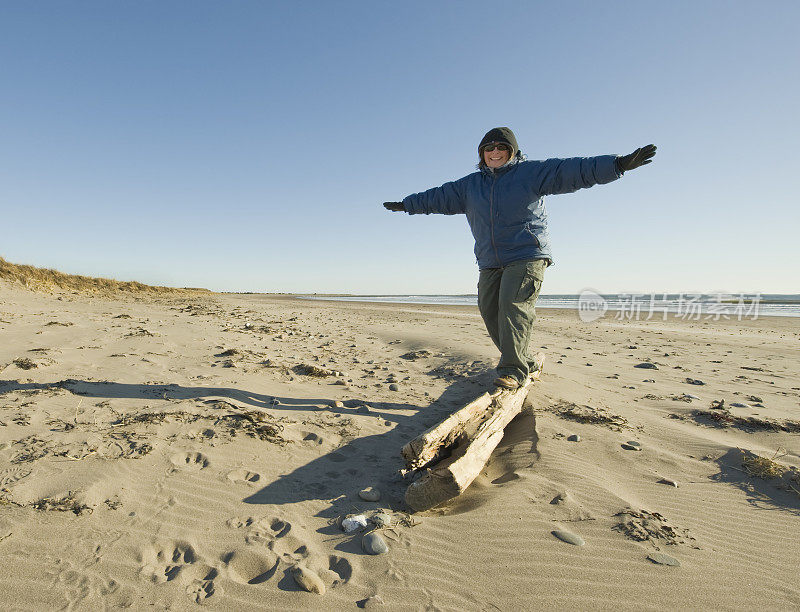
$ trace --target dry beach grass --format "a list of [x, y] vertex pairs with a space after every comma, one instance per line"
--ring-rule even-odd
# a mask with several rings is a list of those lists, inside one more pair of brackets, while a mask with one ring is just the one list
[[36, 267], [28, 265], [11, 263], [0, 257], [0, 279], [23, 286], [29, 289], [40, 291], [70, 290], [74, 291], [95, 293], [100, 292], [106, 293], [121, 292], [170, 293], [181, 291], [208, 291], [204, 289], [179, 289], [168, 287], [148, 285], [133, 281], [122, 282], [117, 280], [65, 274], [56, 270]]
[[[535, 347], [548, 355], [544, 373], [482, 474], [461, 498], [427, 513], [409, 514], [403, 502], [402, 445], [488, 388], [496, 355], [475, 308], [310, 301], [287, 296], [229, 295], [183, 291], [115, 291], [89, 280], [58, 286], [44, 270], [25, 281], [23, 267], [0, 264], [0, 540], [4, 607], [15, 609], [189, 608], [287, 610], [380, 608], [389, 610], [678, 609], [798, 608], [800, 595], [792, 544], [800, 535], [800, 441], [792, 425], [800, 419], [798, 319], [774, 318], [751, 321], [580, 321], [573, 312], [540, 310]], [[388, 522], [345, 533], [340, 526], [343, 516], [388, 514]], [[380, 555], [365, 554], [360, 543], [368, 530], [379, 533], [390, 550]], [[364, 501], [358, 493], [370, 486], [380, 491], [379, 501]], [[635, 368], [651, 361], [658, 369]]]

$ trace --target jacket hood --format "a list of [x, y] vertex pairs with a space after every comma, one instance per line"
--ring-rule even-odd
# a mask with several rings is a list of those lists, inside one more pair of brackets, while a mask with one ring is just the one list
[[524, 159], [519, 148], [516, 138], [512, 130], [507, 127], [496, 127], [488, 131], [481, 140], [478, 146], [478, 154], [479, 160], [477, 168], [481, 170], [486, 167], [483, 158], [482, 149], [485, 145], [493, 143], [500, 143], [505, 144], [511, 148], [510, 159], [505, 165], [497, 169], [498, 171], [508, 165]]

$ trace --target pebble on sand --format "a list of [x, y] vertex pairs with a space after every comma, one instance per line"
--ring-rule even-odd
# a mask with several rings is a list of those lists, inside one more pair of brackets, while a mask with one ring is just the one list
[[316, 573], [309, 569], [299, 565], [292, 568], [292, 574], [295, 581], [300, 587], [306, 591], [323, 595], [325, 592], [325, 586], [321, 579]]
[[380, 491], [376, 488], [372, 487], [368, 487], [361, 490], [358, 494], [361, 499], [365, 501], [372, 502], [379, 501], [381, 496]]
[[575, 442], [579, 442], [581, 441], [581, 437], [577, 434], [571, 434], [573, 435], [568, 436], [567, 440], [570, 441]]
[[371, 521], [376, 525], [380, 527], [386, 527], [391, 526], [391, 517], [389, 514], [380, 512], [371, 517]]
[[553, 530], [551, 533], [556, 537], [561, 540], [567, 543], [578, 546], [582, 546], [586, 543], [581, 537], [568, 531], [562, 530]]
[[680, 567], [681, 565], [679, 561], [673, 557], [669, 555], [662, 553], [650, 553], [647, 558], [656, 564], [672, 566]]
[[393, 383], [388, 386], [389, 390], [394, 391], [399, 391], [399, 388], [397, 384], [396, 384]]
[[635, 368], [648, 369], [653, 369], [658, 370], [659, 368], [654, 364], [650, 362], [644, 362], [637, 364], [634, 366]]
[[672, 479], [664, 478], [663, 478], [658, 481], [658, 483], [664, 484], [678, 488], [678, 482]]
[[362, 548], [366, 553], [374, 555], [382, 554], [388, 552], [388, 547], [381, 535], [375, 532], [371, 532], [364, 535], [362, 539]]
[[363, 515], [351, 515], [344, 518], [341, 522], [341, 526], [344, 531], [348, 533], [367, 526], [367, 518]]
[[705, 382], [699, 379], [686, 378], [685, 381], [687, 384], [698, 385], [705, 385]]
[[621, 445], [623, 449], [630, 450], [641, 451], [642, 447], [640, 443], [635, 441], [629, 441]]
[[330, 407], [337, 408], [342, 408], [344, 407], [344, 403], [339, 400], [335, 400], [330, 403]]

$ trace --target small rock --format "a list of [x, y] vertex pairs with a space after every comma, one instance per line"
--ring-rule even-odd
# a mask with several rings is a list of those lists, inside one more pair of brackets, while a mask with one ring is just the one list
[[635, 368], [648, 369], [653, 369], [657, 370], [659, 369], [655, 364], [648, 362], [644, 362], [637, 364], [634, 366]]
[[752, 408], [748, 404], [739, 402], [733, 402], [729, 404], [731, 407], [738, 408]]
[[686, 378], [685, 381], [687, 384], [698, 385], [705, 385], [705, 381], [704, 383], [703, 381], [698, 379]]
[[341, 526], [344, 531], [348, 533], [352, 532], [360, 528], [363, 528], [367, 526], [367, 521], [365, 515], [350, 515], [342, 519]]
[[579, 546], [583, 546], [585, 542], [581, 537], [568, 531], [562, 530], [555, 530], [551, 532], [554, 536], [563, 541], [573, 545]]
[[388, 546], [380, 535], [375, 532], [371, 532], [364, 535], [362, 539], [362, 548], [366, 553], [374, 555], [382, 554], [388, 552]]
[[650, 553], [647, 558], [653, 562], [657, 564], [680, 567], [681, 565], [679, 561], [673, 557], [669, 555], [662, 553]]
[[373, 487], [368, 487], [358, 492], [358, 494], [361, 499], [365, 501], [374, 502], [379, 501], [381, 495], [379, 490]]
[[573, 435], [568, 436], [567, 440], [570, 441], [575, 442], [579, 442], [581, 441], [581, 437], [577, 434], [571, 434]]
[[389, 387], [388, 387], [390, 391], [399, 391], [399, 389], [398, 385], [393, 383], [394, 384], [390, 384]]
[[648, 383], [654, 383], [657, 382], [653, 379], [646, 379], [642, 381]]
[[756, 403], [763, 403], [763, 399], [760, 397], [752, 395], [746, 397], [747, 400]]
[[308, 592], [316, 593], [322, 595], [325, 593], [325, 585], [316, 573], [309, 569], [299, 565], [292, 568], [292, 574], [295, 581], [301, 588]]
[[698, 400], [700, 399], [698, 396], [691, 394], [684, 393], [681, 397], [686, 398], [690, 400]]
[[370, 414], [371, 412], [370, 407], [366, 405], [362, 405], [357, 408], [356, 412], [360, 414]]
[[623, 449], [629, 450], [640, 451], [642, 450], [641, 444], [637, 442], [631, 441], [628, 442], [621, 445]]
[[674, 480], [666, 478], [661, 478], [658, 482], [662, 484], [664, 484], [678, 488], [678, 482]]
[[344, 403], [339, 400], [335, 400], [331, 402], [330, 406], [334, 408], [344, 408]]
[[380, 527], [386, 527], [391, 526], [391, 516], [385, 513], [377, 513], [371, 517], [372, 522], [376, 525]]

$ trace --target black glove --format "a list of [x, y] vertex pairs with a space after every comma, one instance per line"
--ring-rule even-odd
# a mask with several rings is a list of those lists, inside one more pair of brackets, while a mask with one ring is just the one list
[[617, 157], [616, 162], [619, 170], [623, 172], [637, 168], [643, 165], [651, 163], [657, 148], [653, 143], [646, 146], [638, 148], [631, 154]]
[[383, 205], [387, 210], [395, 212], [404, 212], [405, 208], [402, 202], [384, 202]]

